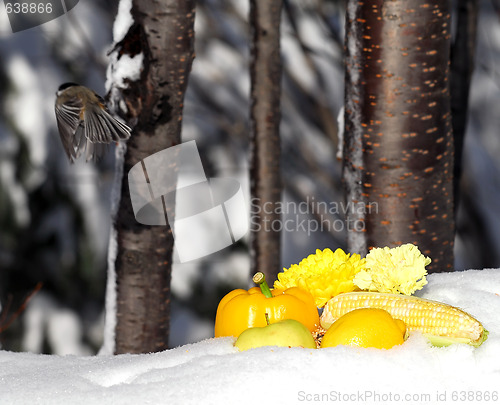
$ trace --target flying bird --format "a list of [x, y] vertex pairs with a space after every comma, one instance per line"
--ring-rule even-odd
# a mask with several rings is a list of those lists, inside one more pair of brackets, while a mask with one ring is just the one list
[[126, 125], [111, 115], [102, 97], [87, 87], [74, 83], [63, 83], [56, 93], [55, 111], [58, 129], [64, 149], [72, 164], [85, 150], [86, 161], [92, 160], [97, 161], [104, 153], [109, 143], [129, 139], [131, 129]]

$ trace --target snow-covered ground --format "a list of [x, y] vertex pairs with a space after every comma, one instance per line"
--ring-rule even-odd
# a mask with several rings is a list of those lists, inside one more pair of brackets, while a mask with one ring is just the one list
[[233, 338], [210, 339], [153, 354], [85, 357], [40, 355], [25, 353], [0, 352], [0, 404], [224, 404], [363, 403], [441, 404], [446, 403], [499, 403], [500, 392], [500, 269], [489, 270], [434, 274], [428, 276], [429, 284], [418, 294], [426, 298], [438, 300], [460, 307], [478, 318], [489, 332], [489, 339], [478, 348], [465, 345], [454, 345], [447, 348], [430, 347], [422, 335], [414, 335], [402, 345], [389, 350], [365, 349], [342, 347], [315, 350], [295, 348], [266, 347], [239, 353], [233, 346]]

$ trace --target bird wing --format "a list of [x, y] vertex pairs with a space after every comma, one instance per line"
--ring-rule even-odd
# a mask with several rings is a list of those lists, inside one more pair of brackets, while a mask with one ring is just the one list
[[71, 162], [76, 160], [84, 149], [86, 150], [86, 161], [93, 159], [97, 161], [104, 153], [108, 144], [114, 141], [125, 140], [129, 138], [131, 129], [126, 125], [114, 118], [109, 112], [103, 99], [99, 96], [95, 94], [100, 104], [96, 104], [87, 103], [85, 109], [79, 97], [75, 97], [65, 101], [62, 105], [56, 104], [55, 108], [58, 128], [63, 146]]
[[81, 111], [83, 106], [80, 100], [75, 97], [66, 102], [62, 105], [55, 105], [56, 120], [61, 140], [65, 151], [71, 162], [79, 156], [78, 149], [82, 142], [83, 123], [80, 116]]
[[97, 106], [90, 106], [88, 110], [84, 112], [85, 129], [85, 133], [88, 140], [95, 143], [110, 143], [114, 141], [124, 140], [130, 138], [130, 128], [113, 117], [109, 113], [105, 108], [100, 108]]

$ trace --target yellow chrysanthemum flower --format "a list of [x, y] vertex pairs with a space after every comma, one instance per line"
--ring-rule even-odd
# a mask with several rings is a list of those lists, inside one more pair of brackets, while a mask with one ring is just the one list
[[359, 289], [352, 283], [355, 275], [364, 268], [365, 259], [361, 259], [360, 254], [347, 254], [340, 248], [334, 252], [327, 248], [322, 251], [318, 249], [315, 254], [310, 255], [298, 264], [291, 265], [289, 269], [284, 269], [284, 272], [278, 274], [278, 279], [274, 284], [274, 289], [284, 289], [296, 286], [310, 292], [314, 296], [317, 307], [323, 307], [329, 299], [341, 293], [354, 291]]
[[363, 290], [383, 292], [384, 293], [398, 293], [408, 295], [412, 295], [415, 291], [420, 289], [427, 284], [426, 276], [427, 272], [425, 268], [431, 261], [430, 257], [425, 257], [415, 245], [411, 244], [405, 244], [392, 249], [388, 247], [372, 249], [366, 257], [366, 269], [357, 273], [354, 279], [354, 284]]

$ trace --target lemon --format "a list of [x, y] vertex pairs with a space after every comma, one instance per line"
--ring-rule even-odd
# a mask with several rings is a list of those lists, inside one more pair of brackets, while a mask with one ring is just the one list
[[360, 308], [347, 313], [336, 320], [326, 332], [321, 341], [321, 348], [331, 347], [339, 345], [343, 345], [363, 347], [371, 347], [383, 349], [388, 349], [403, 343], [406, 329], [404, 322], [398, 319], [394, 319], [388, 312], [382, 309], [370, 308]]

